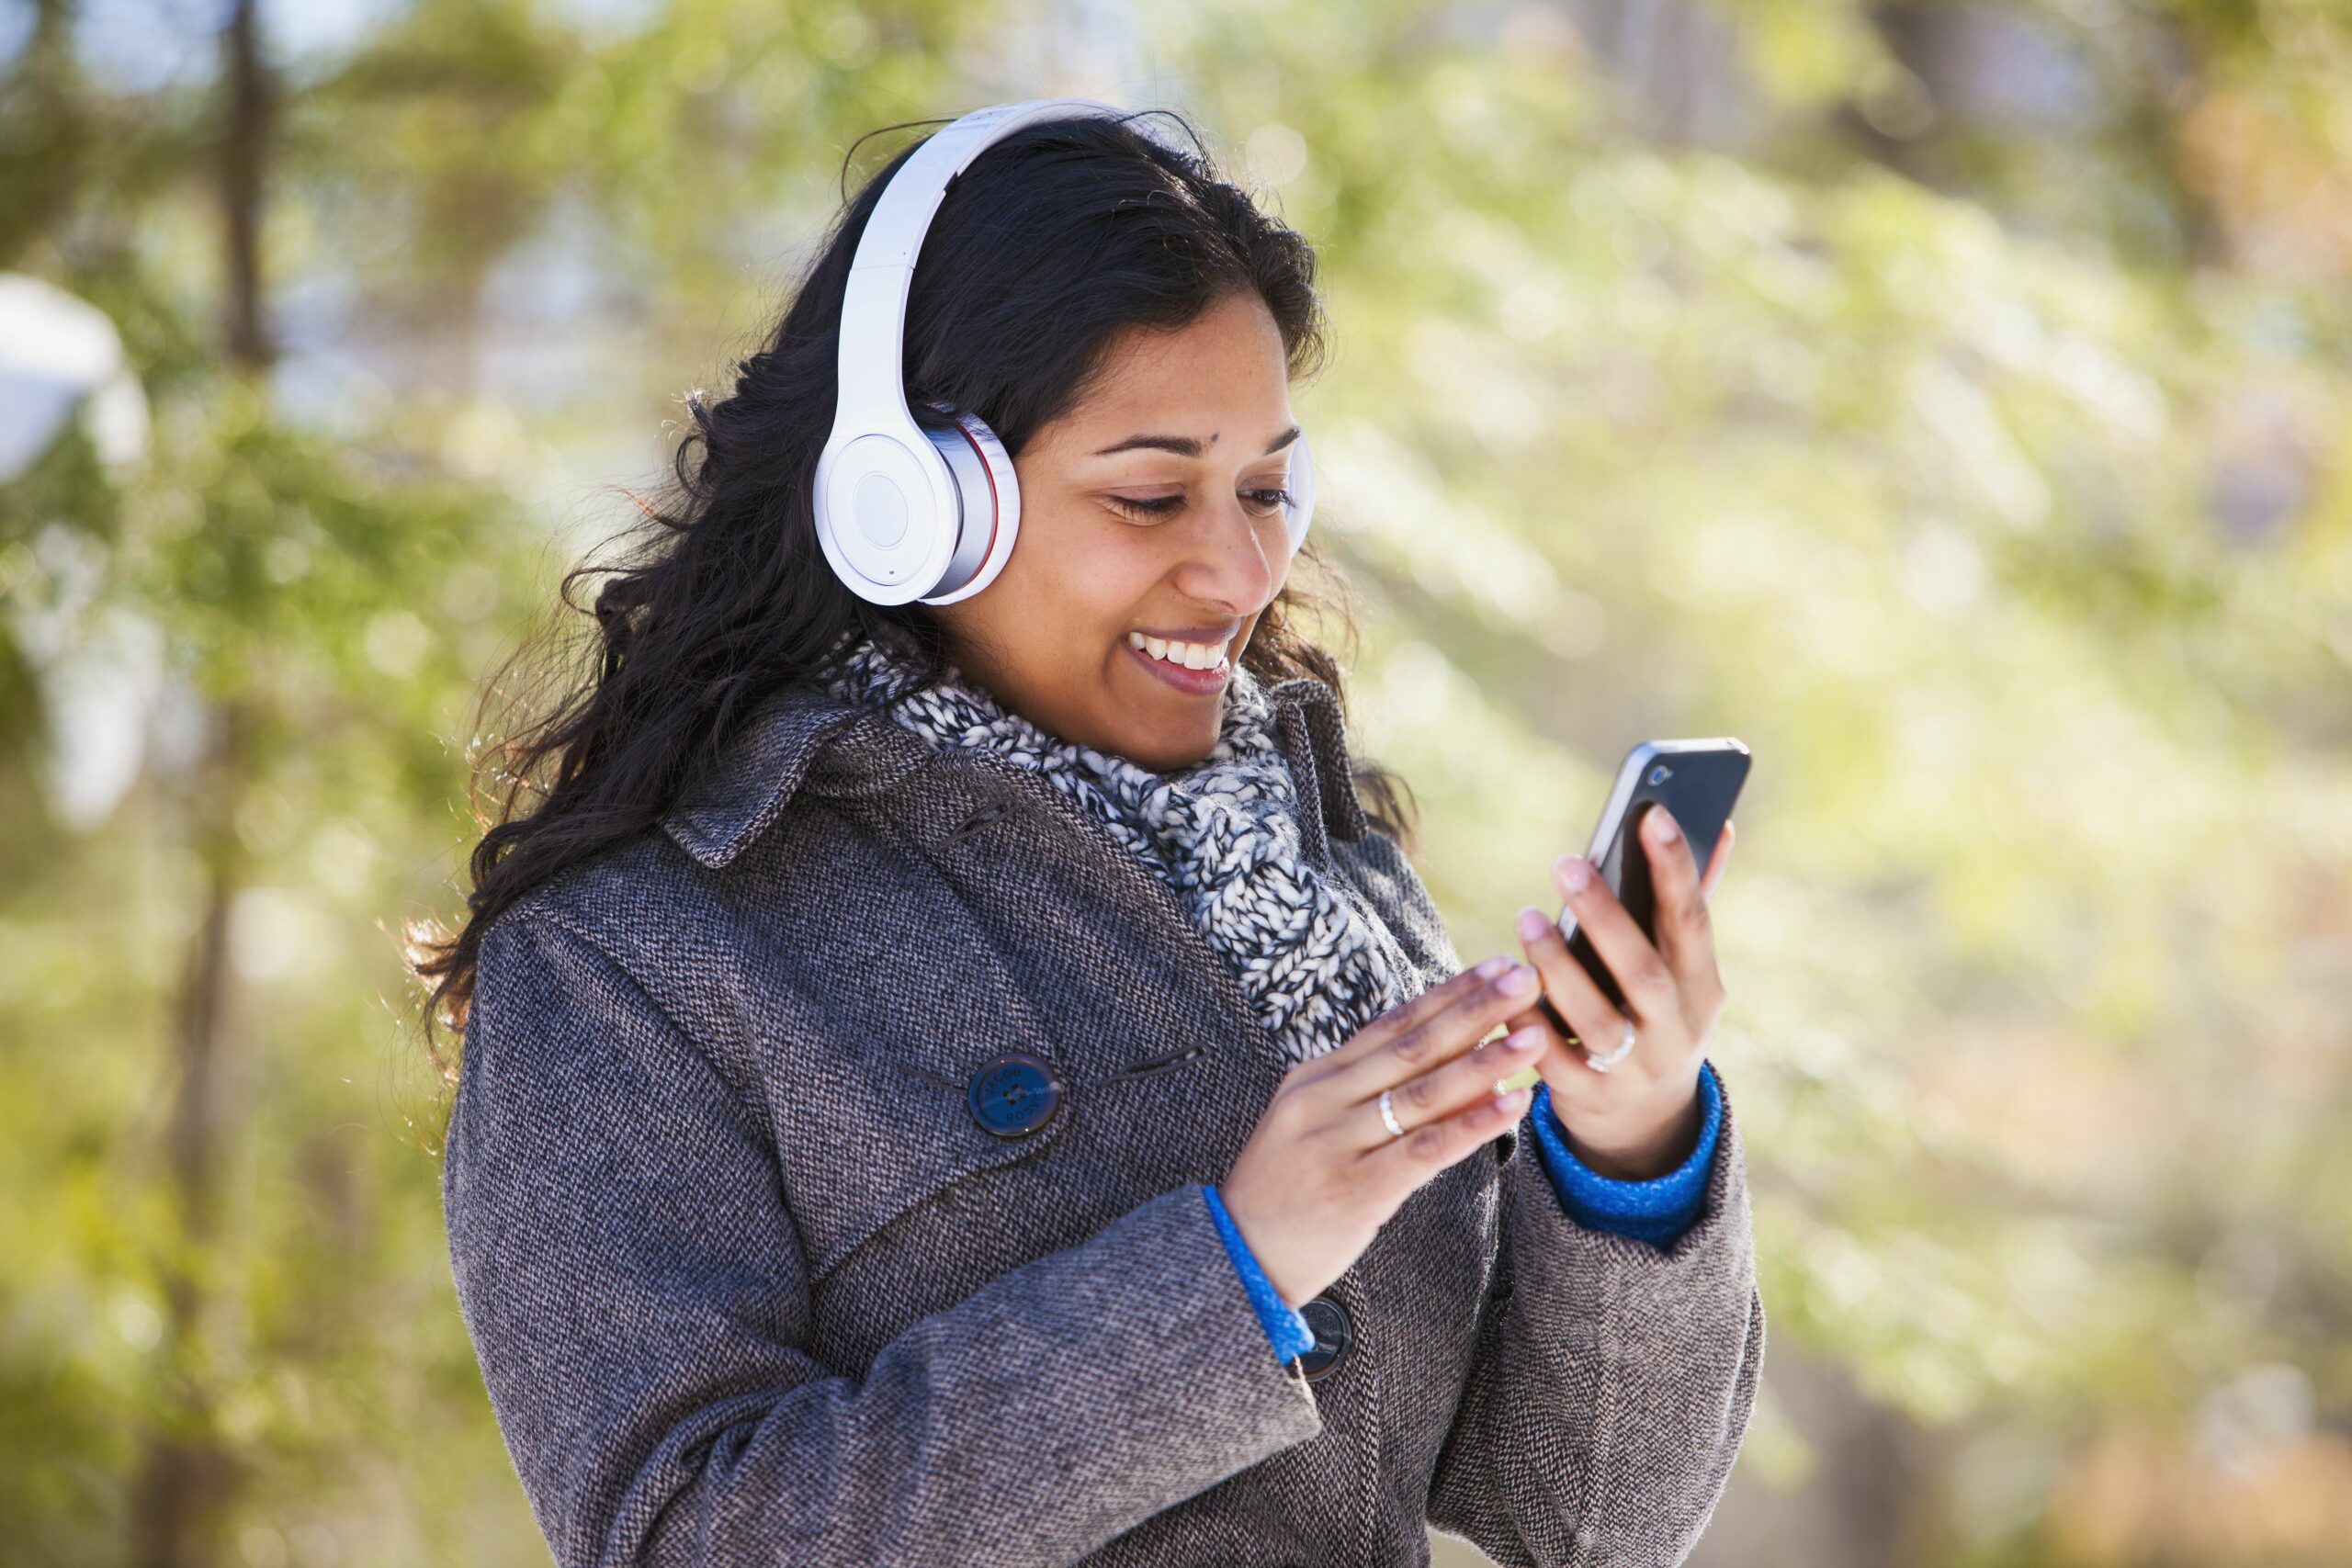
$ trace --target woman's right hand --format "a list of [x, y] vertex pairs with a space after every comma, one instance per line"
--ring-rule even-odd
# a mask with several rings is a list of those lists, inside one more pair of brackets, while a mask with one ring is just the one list
[[[1516, 1122], [1532, 1096], [1529, 1087], [1498, 1099], [1497, 1082], [1532, 1065], [1544, 1035], [1536, 1024], [1482, 1045], [1493, 1027], [1529, 1007], [1541, 981], [1528, 964], [1499, 954], [1385, 1012], [1339, 1047], [1290, 1069], [1217, 1191], [1262, 1271], [1286, 1303], [1295, 1308], [1320, 1292], [1351, 1265], [1412, 1191]], [[1404, 1135], [1393, 1134], [1381, 1118], [1377, 1101], [1385, 1089]]]

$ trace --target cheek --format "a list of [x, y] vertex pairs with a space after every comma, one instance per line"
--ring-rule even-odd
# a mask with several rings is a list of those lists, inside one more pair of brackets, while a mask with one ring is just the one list
[[984, 645], [1001, 678], [1043, 701], [1048, 692], [1091, 691], [1119, 657], [1125, 631], [1150, 610], [1152, 587], [1165, 572], [1148, 529], [1084, 516], [1082, 508], [1060, 507], [1034, 512], [1025, 505], [1019, 536], [1002, 574], [973, 599], [944, 610], [959, 632]]
[[[1041, 546], [1029, 563], [1032, 569], [1020, 594], [1024, 613], [1050, 620], [1050, 636], [1060, 642], [1099, 641], [1117, 636], [1141, 614], [1153, 585], [1166, 573], [1159, 545], [1148, 528], [1063, 519], [1035, 544]], [[1022, 545], [1032, 544], [1024, 519]]]

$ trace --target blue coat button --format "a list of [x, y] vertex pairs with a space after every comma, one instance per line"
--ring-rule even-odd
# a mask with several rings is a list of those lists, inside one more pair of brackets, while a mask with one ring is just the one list
[[1328, 1296], [1317, 1296], [1298, 1309], [1316, 1337], [1314, 1346], [1297, 1358], [1302, 1372], [1310, 1382], [1332, 1372], [1345, 1358], [1351, 1343], [1351, 1328], [1348, 1315], [1337, 1301]]
[[1008, 1053], [985, 1065], [970, 1079], [967, 1096], [974, 1118], [985, 1131], [1002, 1138], [1017, 1138], [1032, 1134], [1052, 1119], [1061, 1100], [1061, 1088], [1049, 1064], [1026, 1053]]

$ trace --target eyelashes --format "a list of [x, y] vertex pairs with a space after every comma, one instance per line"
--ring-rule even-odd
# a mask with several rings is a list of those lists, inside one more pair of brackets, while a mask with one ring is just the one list
[[[1171, 515], [1182, 507], [1185, 498], [1180, 495], [1142, 500], [1115, 496], [1104, 498], [1115, 508], [1145, 521], [1158, 521]], [[1294, 505], [1294, 498], [1286, 488], [1255, 490], [1244, 493], [1261, 499], [1265, 509], [1257, 514], [1271, 517]]]

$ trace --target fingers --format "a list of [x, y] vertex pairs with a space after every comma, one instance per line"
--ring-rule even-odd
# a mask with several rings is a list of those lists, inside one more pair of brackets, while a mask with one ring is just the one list
[[[1397, 1119], [1407, 1129], [1403, 1136], [1391, 1135], [1379, 1117], [1375, 1102], [1359, 1113], [1370, 1122], [1378, 1135], [1361, 1156], [1361, 1168], [1377, 1180], [1405, 1192], [1418, 1188], [1438, 1170], [1449, 1167], [1485, 1145], [1520, 1120], [1532, 1101], [1532, 1089], [1521, 1088], [1498, 1099], [1488, 1083], [1486, 1092], [1456, 1110], [1418, 1125], [1399, 1111]], [[1391, 1100], [1401, 1098], [1401, 1089]]]
[[[1558, 925], [1532, 906], [1521, 911], [1520, 932], [1531, 962], [1543, 978], [1544, 994], [1574, 1034], [1584, 1055], [1606, 1055], [1620, 1043], [1628, 1020], [1569, 952]], [[1540, 1010], [1531, 1009], [1527, 1016], [1531, 1021], [1543, 1019]]]
[[1403, 1005], [1385, 1011], [1340, 1045], [1293, 1069], [1299, 1082], [1319, 1080], [1378, 1052], [1392, 1040], [1417, 1028], [1466, 995], [1504, 973], [1514, 963], [1508, 954], [1497, 954], [1472, 967], [1459, 971]]
[[[1579, 931], [1584, 933], [1624, 995], [1634, 1019], [1638, 1022], [1674, 1016], [1675, 977], [1658, 950], [1583, 858], [1566, 854], [1554, 866], [1554, 875]], [[1552, 970], [1544, 970], [1545, 988], [1554, 1003], [1595, 1049], [1606, 1052], [1622, 1032], [1622, 1026], [1589, 1035], [1567, 1002], [1577, 993], [1571, 984], [1566, 994], [1554, 987]], [[1568, 964], [1582, 974], [1581, 967], [1569, 958]]]
[[1708, 912], [1691, 848], [1665, 806], [1654, 805], [1640, 824], [1645, 853], [1648, 859], [1657, 905], [1653, 943], [1679, 987], [1693, 985], [1712, 964]]
[[[1455, 1115], [1503, 1093], [1498, 1081], [1531, 1065], [1549, 1040], [1545, 1030], [1522, 1028], [1442, 1060], [1440, 1065], [1389, 1088], [1391, 1113], [1407, 1133]], [[1356, 1146], [1367, 1149], [1388, 1144], [1396, 1136], [1378, 1114], [1378, 1090], [1372, 1092], [1367, 1111], [1346, 1119]]]
[[1710, 901], [1728, 865], [1734, 836], [1733, 823], [1727, 818], [1719, 836], [1706, 873], [1702, 881], [1702, 897]]
[[[1470, 1050], [1502, 1019], [1526, 1007], [1541, 989], [1538, 976], [1532, 967], [1501, 955], [1502, 971], [1489, 978], [1480, 974], [1487, 964], [1448, 980], [1428, 995], [1449, 993], [1428, 1010], [1416, 1004], [1402, 1010], [1403, 1027], [1383, 1031], [1377, 1020], [1333, 1055], [1348, 1058], [1314, 1082], [1314, 1091], [1330, 1096], [1333, 1107], [1343, 1118], [1355, 1101], [1374, 1101], [1383, 1090], [1393, 1089], [1392, 1106], [1408, 1097], [1403, 1086], [1442, 1063]], [[1439, 1111], [1428, 1089], [1411, 1089], [1422, 1121]], [[1379, 1030], [1370, 1047], [1360, 1051], [1358, 1044]], [[1398, 1112], [1399, 1121], [1408, 1125], [1417, 1119]], [[1385, 1133], [1374, 1111], [1372, 1123]]]

